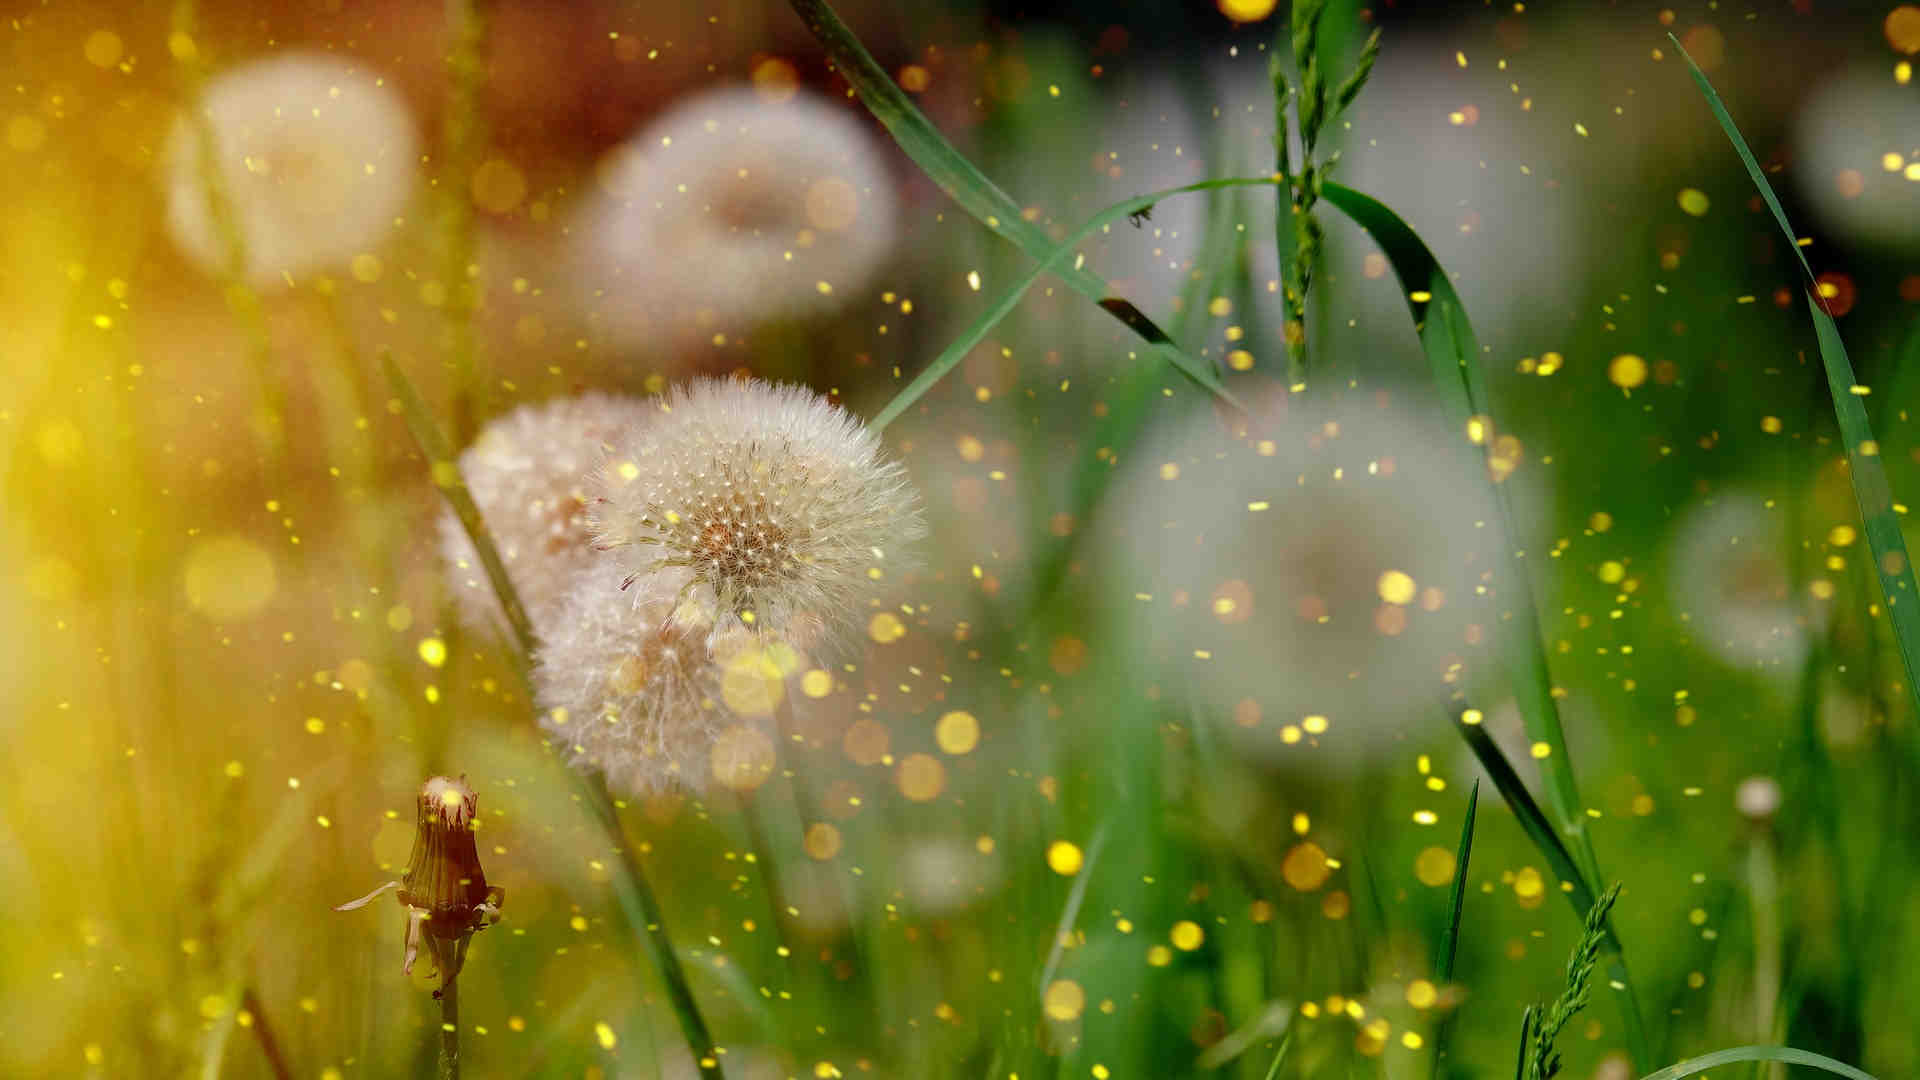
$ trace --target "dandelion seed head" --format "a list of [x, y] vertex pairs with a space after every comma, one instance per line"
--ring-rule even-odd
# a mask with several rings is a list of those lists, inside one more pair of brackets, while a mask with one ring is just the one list
[[910, 545], [925, 532], [916, 496], [902, 467], [881, 457], [879, 438], [850, 415], [804, 387], [747, 380], [698, 380], [659, 401], [660, 413], [621, 444], [596, 479], [600, 496], [589, 512], [596, 545], [613, 550], [629, 574], [683, 573], [699, 610], [712, 613], [715, 634], [744, 629], [770, 631], [808, 649], [841, 639], [863, 624], [870, 604], [907, 563]]
[[686, 596], [690, 575], [677, 567], [633, 578], [611, 556], [604, 555], [576, 577], [536, 658], [533, 679], [542, 725], [575, 764], [601, 771], [613, 788], [636, 796], [676, 789], [703, 790], [715, 773], [734, 787], [749, 773], [764, 773], [771, 744], [737, 735], [736, 728], [763, 720], [780, 695], [763, 692], [758, 714], [742, 714], [738, 695], [727, 693], [730, 673], [779, 651], [772, 635], [743, 627], [715, 632], [710, 614]]
[[857, 298], [894, 249], [898, 200], [881, 144], [859, 119], [858, 110], [803, 92], [773, 103], [749, 87], [728, 87], [697, 94], [674, 106], [602, 163], [599, 189], [583, 210], [578, 253], [582, 290], [602, 327], [615, 339], [657, 346], [661, 339], [708, 340], [716, 333], [739, 333], [763, 322], [828, 313]]
[[[401, 97], [370, 71], [328, 56], [298, 52], [243, 64], [212, 78], [198, 104], [211, 135], [213, 173], [246, 256], [241, 276], [258, 286], [271, 286], [379, 247], [413, 192], [419, 138]], [[192, 261], [215, 275], [228, 272], [229, 243], [208, 199], [200, 126], [193, 116], [182, 116], [173, 129], [166, 151], [167, 219], [174, 241]]]
[[[520, 407], [490, 422], [459, 459], [461, 472], [491, 532], [509, 576], [537, 631], [545, 634], [576, 575], [593, 560], [586, 515], [590, 475], [606, 461], [613, 443], [654, 414], [645, 399], [594, 392]], [[480, 560], [456, 517], [447, 510], [439, 521], [441, 549], [448, 580], [462, 623], [472, 628], [504, 632], [505, 619]]]

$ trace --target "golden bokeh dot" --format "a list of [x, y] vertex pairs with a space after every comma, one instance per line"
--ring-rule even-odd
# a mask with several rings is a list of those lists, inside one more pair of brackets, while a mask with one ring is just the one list
[[884, 724], [867, 717], [862, 717], [849, 726], [843, 736], [843, 750], [849, 759], [862, 766], [869, 766], [879, 763], [889, 753], [890, 733]]
[[527, 183], [524, 173], [512, 162], [502, 157], [492, 157], [474, 169], [471, 180], [471, 194], [476, 205], [489, 213], [506, 214], [518, 207], [527, 194]]
[[1078, 846], [1068, 841], [1060, 840], [1052, 843], [1047, 850], [1046, 857], [1049, 868], [1058, 875], [1071, 876], [1077, 874], [1083, 865], [1083, 854]]
[[1452, 881], [1457, 863], [1456, 854], [1440, 846], [1428, 846], [1419, 852], [1415, 859], [1414, 868], [1416, 877], [1421, 883], [1430, 887], [1446, 886]]
[[762, 101], [772, 104], [784, 102], [795, 96], [799, 81], [799, 74], [795, 66], [785, 58], [769, 56], [758, 60], [752, 67], [750, 77], [757, 94]]
[[970, 713], [959, 709], [942, 714], [936, 725], [936, 741], [944, 752], [951, 755], [963, 755], [972, 751], [978, 744], [980, 735], [978, 720]]
[[1351, 896], [1343, 890], [1334, 890], [1322, 896], [1321, 909], [1323, 917], [1337, 921], [1345, 918], [1351, 913]]
[[826, 861], [836, 857], [843, 843], [840, 832], [833, 824], [825, 822], [816, 822], [808, 827], [804, 835], [803, 844], [804, 849], [809, 856], [818, 861]]
[[1524, 866], [1514, 874], [1513, 887], [1516, 896], [1522, 907], [1529, 908], [1538, 906], [1545, 894], [1546, 888], [1544, 878], [1538, 870], [1531, 866]]
[[1270, 16], [1277, 5], [1277, 0], [1217, 0], [1218, 10], [1230, 20], [1236, 23], [1248, 23], [1260, 21]]
[[832, 691], [833, 681], [831, 673], [817, 668], [806, 671], [801, 680], [801, 690], [808, 697], [814, 699], [824, 698]]
[[184, 588], [190, 607], [212, 618], [224, 620], [245, 619], [257, 614], [272, 600], [277, 588], [277, 576], [273, 559], [261, 546], [242, 536], [224, 534], [199, 541], [187, 553], [183, 573]]
[[781, 671], [774, 657], [762, 648], [748, 648], [724, 662], [721, 678], [721, 697], [725, 704], [740, 715], [771, 715], [785, 698], [785, 686]]
[[1601, 563], [1597, 571], [1598, 578], [1604, 583], [1615, 584], [1623, 580], [1625, 576], [1625, 569], [1623, 564], [1616, 560], [1608, 560]]
[[1052, 982], [1046, 989], [1043, 996], [1043, 1008], [1048, 1017], [1057, 1021], [1070, 1021], [1078, 1019], [1083, 1013], [1086, 1005], [1085, 990], [1076, 982], [1068, 978]]
[[1222, 623], [1233, 624], [1244, 622], [1253, 615], [1253, 592], [1246, 582], [1236, 579], [1224, 582], [1213, 590], [1211, 605], [1212, 614]]
[[1183, 952], [1192, 952], [1199, 948], [1205, 939], [1204, 931], [1198, 924], [1190, 920], [1182, 920], [1175, 923], [1171, 929], [1169, 939], [1174, 946]]
[[889, 644], [898, 640], [905, 635], [906, 629], [900, 618], [890, 611], [882, 611], [873, 615], [869, 621], [868, 632], [871, 639], [880, 644]]
[[1424, 1010], [1433, 1006], [1438, 999], [1437, 989], [1431, 981], [1424, 979], [1415, 979], [1408, 985], [1405, 996], [1408, 1004], [1415, 1009]]
[[1321, 888], [1331, 875], [1332, 869], [1328, 864], [1326, 852], [1318, 845], [1310, 841], [1304, 841], [1296, 845], [1287, 852], [1282, 863], [1282, 875], [1287, 884], [1299, 891], [1310, 892]]
[[937, 798], [945, 788], [946, 776], [945, 766], [936, 758], [924, 753], [914, 753], [903, 759], [895, 770], [895, 781], [900, 791], [909, 801], [926, 802]]
[[1396, 569], [1390, 569], [1380, 575], [1377, 582], [1378, 594], [1383, 601], [1396, 606], [1403, 606], [1413, 602], [1417, 592], [1417, 587], [1413, 578], [1404, 572]]
[[1609, 365], [1608, 374], [1609, 380], [1623, 389], [1630, 389], [1642, 385], [1647, 378], [1648, 368], [1646, 361], [1640, 356], [1633, 354], [1622, 354], [1613, 358]]
[[1708, 196], [1698, 189], [1689, 187], [1681, 190], [1678, 194], [1677, 199], [1678, 204], [1683, 211], [1692, 217], [1704, 217], [1710, 209], [1710, 201]]
[[956, 442], [956, 451], [963, 461], [970, 463], [977, 463], [984, 457], [985, 447], [979, 439], [971, 435], [963, 435]]
[[1902, 54], [1913, 55], [1920, 51], [1920, 7], [1912, 4], [1901, 4], [1892, 9], [1883, 20], [1883, 31], [1890, 46]]
[[109, 68], [118, 63], [123, 54], [123, 44], [121, 38], [113, 31], [102, 29], [91, 32], [83, 44], [83, 51], [88, 62], [99, 68]]

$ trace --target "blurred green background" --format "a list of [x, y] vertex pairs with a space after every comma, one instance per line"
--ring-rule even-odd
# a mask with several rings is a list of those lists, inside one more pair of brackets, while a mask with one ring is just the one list
[[[402, 977], [400, 914], [328, 910], [394, 876], [409, 853], [413, 791], [432, 773], [464, 774], [478, 791], [488, 878], [507, 889], [506, 922], [476, 939], [462, 981], [470, 1076], [693, 1076], [694, 1064], [612, 897], [612, 853], [539, 735], [511, 652], [456, 620], [431, 530], [441, 504], [373, 361], [389, 348], [455, 428], [584, 388], [646, 393], [697, 372], [803, 381], [869, 417], [1032, 264], [949, 202], [860, 108], [785, 5], [490, 2], [475, 110], [460, 111], [446, 10], [425, 2], [209, 3], [16, 5], [0, 29], [8, 76], [0, 176], [0, 469], [5, 479], [0, 875], [11, 909], [0, 936], [0, 1073], [55, 1076], [266, 1076], [427, 1076], [438, 1022], [424, 968]], [[1537, 767], [1492, 645], [1513, 607], [1487, 585], [1489, 489], [1434, 394], [1396, 281], [1370, 238], [1323, 207], [1324, 258], [1308, 298], [1306, 389], [1289, 390], [1270, 187], [1181, 196], [1091, 238], [1085, 260], [1255, 406], [1244, 431], [1092, 304], [1049, 279], [884, 437], [918, 485], [934, 535], [859, 650], [820, 663], [766, 785], [633, 799], [623, 812], [732, 1076], [1265, 1077], [1281, 1030], [1293, 1032], [1283, 1076], [1428, 1076], [1436, 1026], [1451, 1016], [1450, 1075], [1506, 1075], [1525, 1004], [1557, 994], [1580, 920], [1494, 790], [1483, 786], [1453, 985], [1433, 974], [1468, 787], [1480, 774], [1446, 710], [1472, 704], [1539, 794]], [[1896, 1078], [1916, 1069], [1915, 714], [1877, 590], [1792, 258], [1666, 38], [1674, 32], [1715, 81], [1781, 193], [1850, 348], [1897, 501], [1920, 494], [1920, 86], [1920, 8], [1882, 4], [1362, 4], [1331, 2], [1319, 55], [1344, 72], [1373, 27], [1384, 41], [1370, 84], [1321, 141], [1333, 178], [1385, 201], [1427, 239], [1473, 315], [1493, 396], [1494, 445], [1604, 879], [1626, 884], [1614, 916], [1660, 1065], [1731, 1044], [1793, 1044]], [[933, 122], [1057, 240], [1118, 199], [1208, 177], [1272, 172], [1270, 56], [1288, 15], [1260, 3], [885, 6], [860, 0], [840, 12]], [[177, 127], [201, 89], [266, 57], [323, 55], [374, 85], [419, 141], [354, 182], [300, 194], [336, 255], [245, 281], [183, 237]], [[634, 166], [699, 228], [670, 251], [632, 217], [610, 164], [696, 95], [733, 85], [770, 111], [817, 97], [864, 136], [837, 158], [733, 167], [751, 139]], [[1568, 1076], [1629, 1077], [1619, 997], [1605, 982], [1562, 1040]], [[324, 141], [285, 160], [219, 163], [327, 183]], [[371, 205], [377, 230], [351, 243], [340, 223]], [[725, 261], [709, 252], [747, 234], [772, 241]], [[239, 99], [279, 108], [274, 84], [239, 84]], [[448, 125], [470, 129], [467, 160], [442, 150]]]

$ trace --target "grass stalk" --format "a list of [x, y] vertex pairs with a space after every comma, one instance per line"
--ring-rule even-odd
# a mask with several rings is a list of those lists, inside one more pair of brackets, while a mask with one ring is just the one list
[[[869, 428], [879, 432], [904, 413], [955, 367], [1009, 315], [1040, 277], [1059, 268], [1076, 246], [1099, 229], [1168, 198], [1181, 194], [1249, 186], [1270, 186], [1279, 182], [1270, 177], [1245, 177], [1210, 180], [1136, 196], [1111, 205], [1092, 216], [1059, 245], [1051, 245], [1028, 273], [994, 300], [985, 311], [867, 423]], [[1129, 302], [1110, 297], [1100, 304], [1149, 339], [1171, 348], [1172, 341]]]
[[[946, 140], [899, 88], [825, 0], [790, 0], [791, 5], [826, 51], [836, 70], [845, 77], [868, 109], [915, 164], [971, 216], [1033, 258], [1046, 259], [1054, 249], [1043, 228], [1026, 218], [1021, 207]], [[1099, 304], [1149, 343], [1148, 353], [1170, 363], [1198, 385], [1238, 411], [1242, 406], [1209, 365], [1192, 358], [1131, 304], [1112, 297], [1104, 278], [1078, 262], [1058, 273], [1072, 289]]]
[[449, 96], [442, 127], [439, 238], [440, 272], [446, 291], [442, 308], [445, 358], [454, 381], [452, 427], [455, 444], [466, 445], [477, 429], [477, 419], [484, 411], [486, 387], [474, 321], [478, 306], [480, 283], [475, 269], [474, 208], [470, 190], [486, 133], [479, 98], [486, 79], [485, 60], [488, 23], [485, 0], [446, 0], [445, 12], [450, 41], [447, 62]]
[[270, 1072], [276, 1080], [291, 1080], [293, 1074], [265, 1011], [264, 1006], [255, 988], [250, 984], [242, 994], [240, 1006], [252, 1019], [251, 1029], [266, 1061]]
[[259, 415], [256, 427], [268, 484], [276, 485], [283, 480], [287, 454], [285, 392], [273, 369], [271, 335], [259, 295], [248, 282], [248, 248], [223, 177], [217, 137], [201, 101], [205, 79], [197, 37], [197, 0], [177, 0], [172, 11], [169, 47], [174, 57], [187, 120], [192, 127], [197, 171], [202, 184], [209, 217], [221, 246], [220, 282], [226, 303], [245, 336], [245, 354], [259, 397]]
[[[1477, 778], [1471, 789], [1458, 846], [1454, 876], [1450, 891], [1447, 923], [1436, 956], [1436, 981], [1443, 988], [1452, 983], [1465, 898], [1480, 784]], [[1433, 1056], [1433, 1075], [1437, 1077], [1442, 1073], [1457, 1011], [1449, 1010], [1442, 1014], [1435, 1030]]]
[[1815, 328], [1818, 348], [1848, 460], [1850, 478], [1905, 672], [1909, 702], [1920, 710], [1920, 685], [1915, 684], [1920, 665], [1920, 594], [1898, 519], [1900, 510], [1894, 502], [1864, 402], [1870, 388], [1858, 383], [1835, 322], [1792, 227], [1766, 176], [1717, 92], [1676, 36], [1668, 38], [1687, 62], [1692, 77], [1786, 239], [1802, 272], [1805, 297]]

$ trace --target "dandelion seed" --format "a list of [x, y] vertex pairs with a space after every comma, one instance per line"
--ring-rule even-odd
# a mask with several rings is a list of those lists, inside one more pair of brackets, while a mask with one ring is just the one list
[[[300, 53], [253, 62], [225, 72], [208, 84], [199, 106], [212, 136], [214, 177], [246, 255], [242, 275], [257, 286], [273, 286], [378, 247], [413, 192], [418, 139], [401, 97], [367, 71], [328, 56]], [[193, 118], [183, 117], [173, 130], [166, 150], [167, 222], [176, 244], [193, 261], [214, 274], [227, 271], [228, 244], [208, 198], [199, 126]]]
[[634, 575], [680, 574], [687, 599], [711, 617], [715, 635], [748, 628], [772, 632], [808, 649], [851, 637], [865, 621], [863, 612], [906, 562], [909, 546], [925, 532], [914, 493], [901, 466], [881, 459], [879, 438], [846, 413], [804, 387], [740, 380], [699, 380], [664, 397], [659, 415], [616, 448], [619, 461], [635, 465], [634, 476], [604, 469], [597, 480], [602, 496], [590, 513], [594, 536]]

